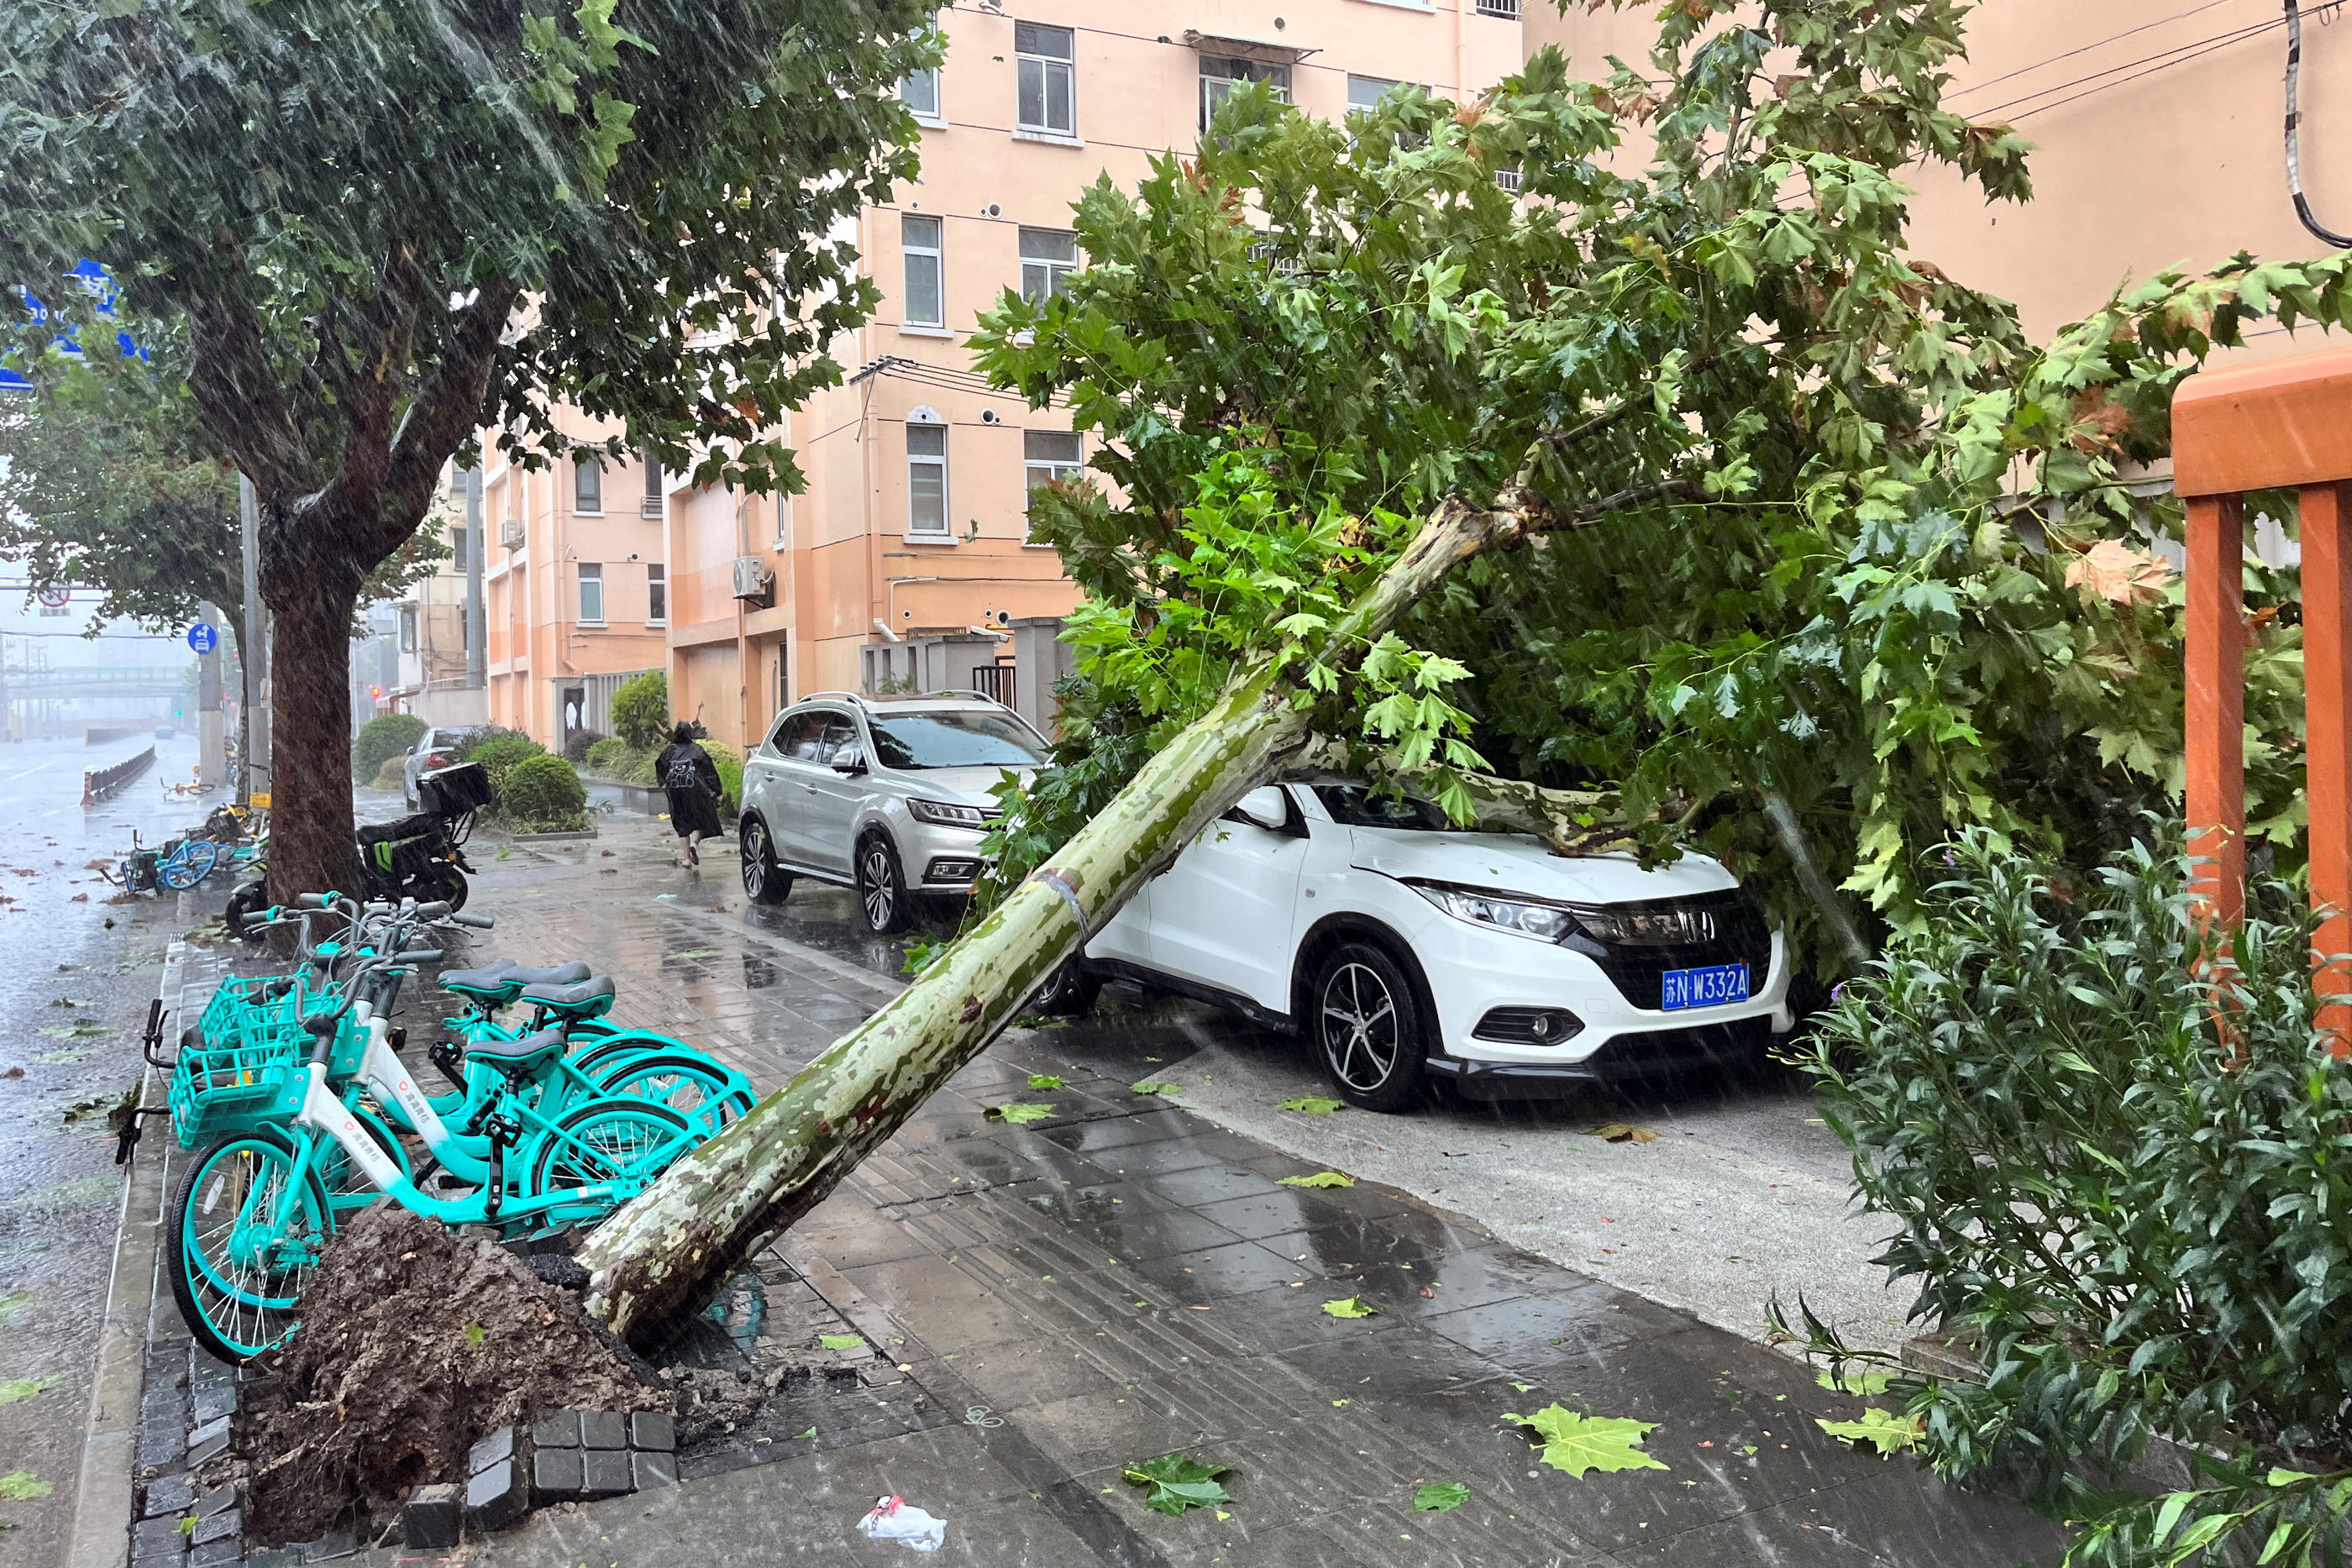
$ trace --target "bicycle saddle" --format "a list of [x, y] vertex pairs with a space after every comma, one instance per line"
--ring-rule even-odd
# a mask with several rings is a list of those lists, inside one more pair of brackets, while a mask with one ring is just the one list
[[607, 977], [589, 979], [572, 985], [538, 984], [528, 987], [520, 992], [520, 1001], [551, 1012], [580, 1017], [594, 1017], [611, 1005], [615, 993], [614, 980]]
[[470, 1041], [464, 1046], [467, 1056], [491, 1059], [510, 1066], [532, 1063], [551, 1053], [561, 1054], [567, 1047], [566, 1037], [560, 1029], [548, 1029], [510, 1040], [495, 1040]]
[[510, 960], [499, 960], [489, 965], [471, 969], [444, 971], [439, 978], [442, 988], [464, 994], [510, 1000], [523, 987], [537, 985], [572, 985], [592, 978], [592, 971], [586, 963], [576, 961], [551, 967], [529, 968], [517, 966]]
[[512, 990], [518, 983], [509, 978], [514, 966], [509, 960], [500, 960], [493, 964], [474, 968], [444, 970], [439, 977], [439, 984], [445, 990], [478, 995], [491, 995]]

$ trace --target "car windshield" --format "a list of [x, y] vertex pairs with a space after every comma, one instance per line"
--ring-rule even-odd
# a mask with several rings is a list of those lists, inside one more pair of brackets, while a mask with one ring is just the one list
[[1340, 825], [1438, 831], [1450, 826], [1443, 811], [1432, 802], [1414, 797], [1391, 795], [1359, 785], [1318, 785], [1314, 790], [1334, 821]]
[[1045, 752], [1035, 734], [1015, 716], [1002, 712], [953, 710], [868, 716], [878, 763], [894, 770], [970, 767], [1031, 767], [1044, 763]]

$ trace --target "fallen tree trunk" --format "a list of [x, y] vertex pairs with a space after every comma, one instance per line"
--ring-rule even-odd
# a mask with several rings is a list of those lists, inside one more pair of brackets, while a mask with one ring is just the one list
[[[1213, 707], [1153, 756], [1106, 809], [895, 998], [598, 1228], [579, 1257], [592, 1274], [586, 1306], [624, 1336], [639, 1336], [699, 1301], [712, 1285], [824, 1198], [867, 1154], [886, 1142], [939, 1086], [977, 1055], [1008, 1024], [1041, 983], [1202, 829], [1296, 758], [1310, 742], [1308, 705], [1295, 675], [1268, 669], [1238, 681]], [[1332, 664], [1349, 664], [1461, 562], [1556, 529], [1586, 526], [1606, 514], [1690, 493], [1687, 486], [1645, 486], [1559, 515], [1521, 488], [1492, 510], [1449, 498], [1329, 633], [1324, 645]]]

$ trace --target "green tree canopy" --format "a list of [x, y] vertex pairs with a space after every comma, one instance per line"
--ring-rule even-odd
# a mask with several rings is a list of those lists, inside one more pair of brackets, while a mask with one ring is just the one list
[[[1058, 394], [1101, 440], [1092, 465], [1116, 489], [1055, 486], [1031, 511], [1091, 598], [1072, 626], [1093, 686], [1074, 695], [1076, 741], [1006, 835], [1019, 873], [1121, 782], [1157, 733], [1194, 716], [1232, 671], [1296, 645], [1328, 565], [1360, 546], [1383, 559], [1442, 499], [1609, 520], [1460, 569], [1362, 668], [1421, 653], [1408, 687], [1326, 680], [1319, 727], [1355, 744], [1355, 765], [1408, 774], [1465, 813], [1460, 768], [1593, 789], [1655, 850], [1688, 842], [1757, 874], [1825, 968], [1853, 960], [1836, 915], [1903, 919], [1915, 904], [1924, 852], [1965, 822], [2038, 835], [2092, 859], [2179, 788], [2179, 587], [2138, 552], [2179, 514], [2126, 470], [2167, 451], [2170, 386], [2252, 315], [2341, 322], [2347, 304], [2340, 261], [2158, 278], [2042, 350], [2025, 341], [2011, 308], [1906, 250], [1905, 168], [1954, 165], [1994, 201], [2027, 199], [2024, 141], [1939, 107], [1966, 8], [1948, 1], [1776, 0], [1759, 9], [1699, 0], [1665, 10], [1653, 57], [1578, 81], [1555, 50], [1467, 108], [1401, 89], [1343, 127], [1312, 120], [1262, 92], [1238, 92], [1195, 159], [1162, 158], [1133, 195], [1097, 183], [1075, 209], [1090, 267], [1043, 305], [1007, 296], [978, 340], [989, 372], [1039, 403]], [[2267, 623], [2249, 661], [2261, 831], [2294, 848], [2299, 633]], [[1292, 550], [1284, 570], [1226, 571], [1233, 524], [1265, 542], [1287, 521], [1320, 517], [1332, 542]], [[2256, 573], [2257, 605], [2293, 595], [2292, 574]], [[1637, 125], [1655, 139], [1645, 168], [1623, 150]]]
[[278, 715], [273, 871], [301, 888], [345, 883], [351, 862], [344, 631], [366, 575], [413, 535], [446, 464], [483, 427], [526, 464], [563, 447], [548, 411], [562, 401], [610, 419], [673, 469], [764, 490], [801, 484], [773, 430], [784, 412], [842, 374], [824, 348], [875, 303], [831, 229], [913, 172], [913, 129], [895, 84], [934, 55], [928, 0], [646, 0], [619, 14], [613, 0], [541, 10], [472, 0], [110, 1], [93, 9], [20, 5], [0, 14], [0, 276], [38, 289], [54, 319], [16, 332], [16, 361], [45, 392], [64, 371], [47, 342], [58, 325], [94, 336], [100, 300], [57, 279], [87, 256], [120, 283], [117, 319], [138, 337], [185, 341], [185, 385], [219, 449], [259, 487], [264, 531], [263, 591], [277, 619]]

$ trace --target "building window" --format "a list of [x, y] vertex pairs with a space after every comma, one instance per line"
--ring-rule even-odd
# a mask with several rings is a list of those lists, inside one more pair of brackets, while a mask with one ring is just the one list
[[644, 472], [645, 488], [640, 515], [648, 517], [663, 517], [664, 507], [665, 477], [659, 460], [650, 450], [644, 455]]
[[908, 423], [906, 428], [909, 493], [908, 534], [943, 539], [949, 537], [947, 505], [947, 429], [942, 424]]
[[1050, 481], [1078, 478], [1083, 470], [1083, 438], [1079, 434], [1032, 430], [1024, 432], [1025, 489], [1031, 493]]
[[1041, 304], [1049, 298], [1064, 293], [1066, 277], [1077, 265], [1076, 236], [1069, 232], [1024, 228], [1020, 229], [1021, 293], [1025, 299]]
[[578, 567], [579, 611], [578, 621], [584, 624], [602, 624], [604, 621], [604, 589], [601, 564], [581, 563]]
[[1390, 79], [1350, 75], [1348, 79], [1348, 107], [1350, 111], [1370, 112], [1375, 110], [1387, 92], [1401, 84]]
[[1489, 16], [1509, 19], [1518, 18], [1521, 15], [1520, 0], [1476, 0], [1475, 14]]
[[470, 530], [463, 526], [450, 530], [453, 570], [462, 573], [469, 570], [468, 557], [470, 540]]
[[666, 566], [661, 563], [648, 564], [648, 622], [653, 623], [667, 623], [667, 594]]
[[1276, 98], [1288, 102], [1290, 95], [1290, 67], [1242, 58], [1204, 55], [1200, 57], [1201, 129], [1205, 132], [1217, 110], [1223, 106], [1235, 84], [1246, 81], [1265, 83], [1270, 87]]
[[944, 328], [941, 219], [902, 214], [901, 234], [905, 282], [904, 324], [919, 327]]
[[1015, 30], [1018, 96], [1017, 125], [1021, 131], [1075, 137], [1074, 87], [1074, 35], [1070, 29], [1018, 22]]
[[415, 653], [417, 650], [417, 612], [413, 608], [404, 607], [400, 610], [398, 628], [400, 651], [404, 653]]
[[921, 120], [940, 121], [940, 68], [933, 67], [913, 72], [900, 80], [899, 95], [914, 116]]
[[574, 459], [574, 509], [577, 513], [602, 514], [602, 468], [599, 461], [592, 457], [580, 457]]

